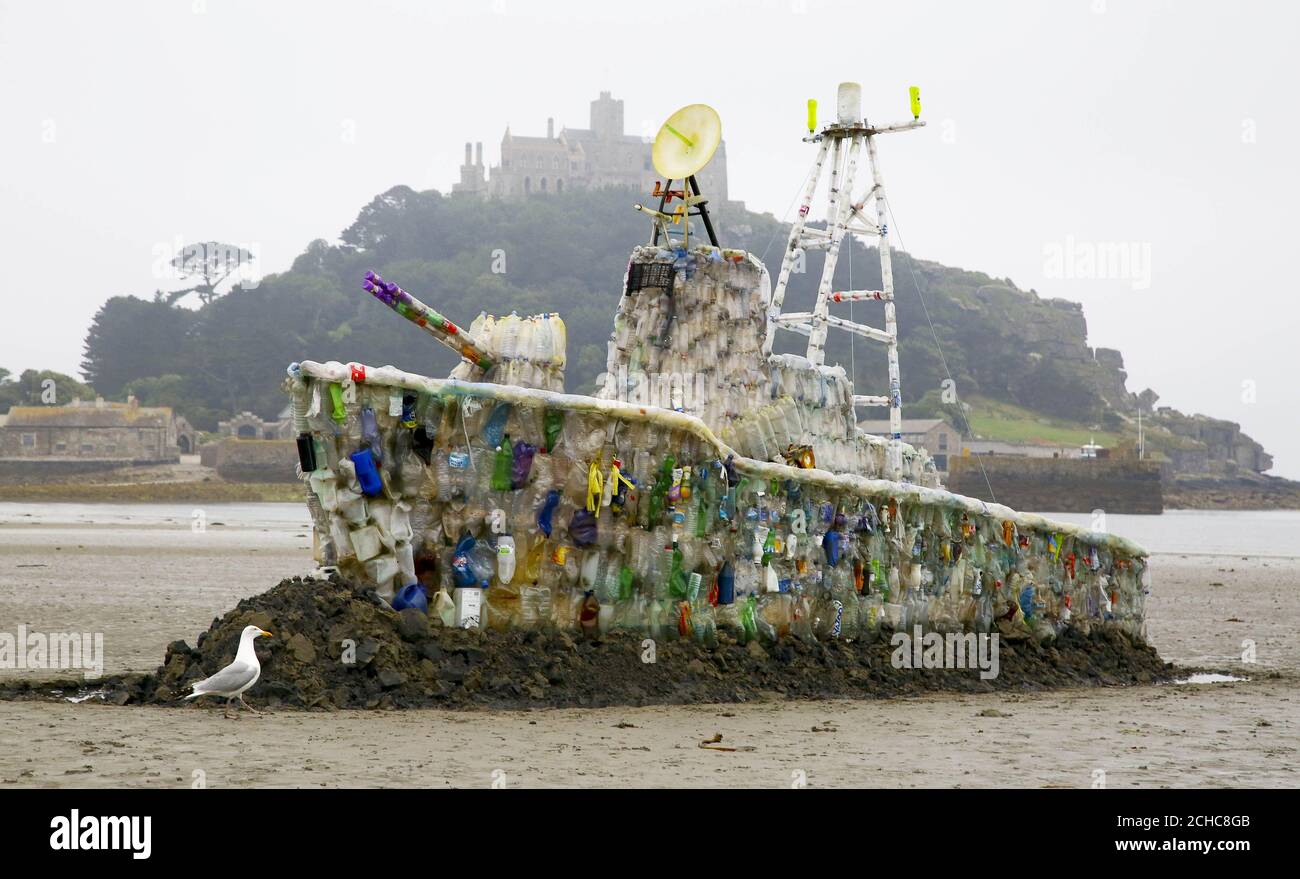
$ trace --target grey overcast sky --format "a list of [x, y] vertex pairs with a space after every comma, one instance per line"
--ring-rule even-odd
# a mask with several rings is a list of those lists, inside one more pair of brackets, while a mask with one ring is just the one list
[[[467, 140], [481, 140], [492, 163], [507, 122], [518, 133], [544, 134], [546, 119], [585, 128], [589, 101], [604, 89], [625, 100], [628, 131], [651, 133], [672, 109], [697, 100], [715, 105], [724, 120], [732, 194], [755, 208], [783, 215], [812, 156], [800, 140], [805, 99], [816, 96], [829, 112], [839, 80], [862, 81], [866, 114], [875, 121], [906, 117], [908, 84], [921, 85], [928, 128], [884, 140], [881, 154], [902, 240], [916, 256], [973, 269], [1085, 305], [1091, 344], [1123, 351], [1131, 390], [1154, 387], [1164, 404], [1239, 421], [1277, 457], [1274, 473], [1300, 479], [1300, 434], [1294, 208], [1298, 199], [1296, 3], [1091, 0], [943, 2], [522, 2], [81, 2], [0, 0], [0, 366], [78, 371], [83, 335], [96, 308], [111, 294], [152, 294], [158, 253], [178, 240], [225, 240], [257, 250], [265, 273], [284, 270], [312, 238], [334, 240], [370, 198], [394, 184], [449, 190]], [[1099, 247], [1132, 255], [1129, 265], [1091, 272], [1076, 262]]]

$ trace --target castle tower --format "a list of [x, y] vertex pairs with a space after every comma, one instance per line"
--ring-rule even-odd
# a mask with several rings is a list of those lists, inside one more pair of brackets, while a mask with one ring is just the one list
[[592, 131], [599, 140], [613, 140], [621, 138], [624, 133], [624, 102], [620, 99], [613, 99], [610, 92], [604, 90], [597, 99], [590, 103], [590, 126]]
[[477, 157], [474, 153], [474, 144], [466, 141], [464, 162], [460, 167], [460, 177], [459, 182], [453, 184], [452, 191], [453, 195], [471, 195], [479, 197], [486, 197], [488, 193], [486, 174], [482, 159], [482, 142], [477, 143]]

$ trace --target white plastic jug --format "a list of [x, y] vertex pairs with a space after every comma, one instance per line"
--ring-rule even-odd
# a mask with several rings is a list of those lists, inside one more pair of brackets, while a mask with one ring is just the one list
[[385, 553], [374, 557], [365, 562], [365, 568], [367, 577], [375, 582], [377, 593], [387, 601], [391, 602], [394, 596], [393, 580], [401, 572], [396, 558], [393, 554]]
[[401, 582], [405, 584], [417, 582], [417, 578], [413, 554], [413, 545], [408, 541], [397, 542], [394, 552], [401, 577]]
[[378, 529], [370, 524], [351, 531], [351, 541], [358, 560], [364, 562], [378, 555], [383, 550], [383, 543]]
[[513, 578], [515, 572], [517, 561], [515, 542], [512, 536], [505, 535], [498, 537], [497, 546], [497, 577], [502, 584], [509, 584]]

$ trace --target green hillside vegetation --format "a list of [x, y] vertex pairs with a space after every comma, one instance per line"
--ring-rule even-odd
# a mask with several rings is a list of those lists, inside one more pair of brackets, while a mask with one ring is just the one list
[[[243, 410], [273, 417], [285, 404], [280, 384], [288, 363], [304, 358], [390, 364], [427, 375], [447, 374], [456, 357], [360, 291], [363, 272], [375, 269], [465, 326], [483, 309], [495, 314], [559, 311], [568, 326], [567, 390], [591, 393], [605, 364], [607, 341], [631, 247], [648, 239], [649, 223], [630, 206], [644, 195], [618, 189], [536, 196], [524, 202], [482, 201], [396, 187], [373, 199], [335, 245], [313, 240], [287, 272], [266, 277], [256, 288], [238, 287], [194, 310], [171, 304], [166, 297], [114, 296], [96, 314], [85, 343], [84, 376], [102, 395], [119, 399], [132, 392], [145, 403], [174, 405], [200, 429], [213, 429], [218, 418]], [[1010, 280], [918, 260], [898, 251], [894, 264], [905, 407], [939, 391], [946, 379], [936, 337], [961, 398], [1000, 401], [1087, 429], [1100, 427], [1109, 410], [1129, 405], [1123, 397], [1123, 373], [1098, 362], [1086, 344], [1086, 326], [1079, 306], [1018, 289]], [[788, 228], [773, 217], [727, 206], [714, 212], [723, 245], [753, 251], [776, 275]], [[861, 393], [881, 393], [887, 384], [882, 346], [832, 333], [827, 358], [851, 368]], [[855, 242], [840, 258], [836, 287], [880, 287], [876, 252]], [[811, 308], [822, 255], [809, 253], [806, 273], [794, 277], [786, 300], [790, 310]], [[852, 309], [856, 319], [883, 326], [882, 306], [862, 302]], [[804, 338], [783, 333], [777, 350], [803, 351]], [[934, 324], [933, 335], [922, 307], [917, 281]], [[849, 305], [838, 305], [835, 312], [849, 316]]]
[[971, 429], [978, 438], [1018, 443], [1036, 443], [1078, 447], [1092, 441], [1105, 446], [1115, 446], [1121, 439], [1121, 434], [1092, 428], [1080, 422], [1046, 416], [1014, 404], [978, 396], [964, 401], [970, 406], [967, 415]]

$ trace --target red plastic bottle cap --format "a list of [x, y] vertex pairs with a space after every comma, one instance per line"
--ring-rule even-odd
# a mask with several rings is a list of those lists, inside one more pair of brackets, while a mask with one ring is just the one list
[[354, 383], [363, 383], [366, 379], [365, 366], [361, 364], [351, 363], [350, 365], [351, 379]]

